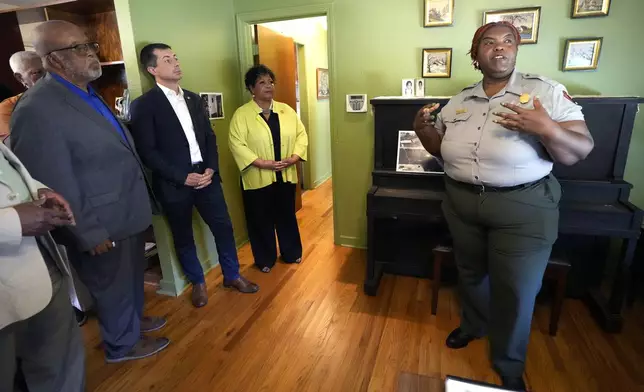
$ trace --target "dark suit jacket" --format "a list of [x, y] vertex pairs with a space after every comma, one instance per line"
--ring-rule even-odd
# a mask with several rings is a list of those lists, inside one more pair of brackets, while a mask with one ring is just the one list
[[[136, 142], [138, 151], [145, 165], [152, 171], [153, 179], [153, 188], [157, 197], [162, 201], [175, 201], [182, 198], [192, 190], [184, 185], [187, 177], [192, 171], [192, 164], [188, 142], [180, 122], [165, 94], [157, 85], [134, 101], [131, 108], [131, 130]], [[189, 110], [205, 167], [218, 172], [218, 156], [216, 138], [200, 98], [197, 94], [184, 89], [184, 97]]]
[[70, 203], [76, 219], [76, 226], [69, 229], [67, 240], [64, 244], [83, 251], [91, 249], [106, 240], [120, 240], [141, 232], [151, 225], [151, 206], [142, 164], [135, 150], [133, 139], [125, 127], [126, 143], [112, 124], [82, 99], [53, 78], [49, 75], [26, 92], [15, 107], [11, 120], [11, 141], [12, 149], [33, 177], [62, 195]]

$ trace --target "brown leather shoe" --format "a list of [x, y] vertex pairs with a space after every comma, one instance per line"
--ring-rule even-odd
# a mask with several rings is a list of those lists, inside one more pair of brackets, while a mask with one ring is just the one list
[[193, 284], [192, 297], [192, 303], [194, 307], [199, 308], [205, 306], [208, 302], [207, 288], [205, 282], [200, 284]]
[[127, 354], [121, 357], [114, 357], [116, 358], [106, 357], [105, 359], [107, 363], [116, 363], [146, 358], [158, 353], [166, 348], [169, 344], [170, 340], [164, 337], [154, 338], [155, 337], [142, 336], [140, 340], [136, 344]]
[[167, 320], [162, 317], [153, 317], [145, 316], [141, 318], [140, 327], [142, 333], [153, 332], [162, 329], [167, 324]]
[[237, 290], [242, 293], [256, 293], [259, 289], [258, 285], [249, 281], [241, 275], [240, 277], [232, 281], [228, 281], [224, 280], [224, 287], [228, 288], [232, 288]]

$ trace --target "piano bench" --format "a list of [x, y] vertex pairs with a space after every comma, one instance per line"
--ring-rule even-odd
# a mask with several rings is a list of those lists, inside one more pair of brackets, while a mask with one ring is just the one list
[[[565, 296], [567, 277], [571, 264], [563, 257], [552, 255], [549, 261], [543, 278], [549, 280], [556, 282], [556, 287], [554, 297], [551, 306], [551, 310], [549, 332], [550, 336], [556, 336], [563, 303]], [[434, 256], [431, 308], [432, 315], [436, 315], [438, 302], [438, 292], [440, 287], [442, 267], [447, 263], [454, 264], [453, 250], [451, 246], [439, 245], [432, 250]]]

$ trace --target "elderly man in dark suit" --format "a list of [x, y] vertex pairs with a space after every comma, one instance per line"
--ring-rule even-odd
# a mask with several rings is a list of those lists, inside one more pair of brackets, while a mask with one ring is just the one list
[[195, 206], [213, 233], [224, 278], [224, 285], [244, 293], [255, 293], [259, 287], [239, 274], [239, 265], [232, 226], [223, 195], [218, 170], [218, 155], [215, 137], [200, 97], [195, 93], [182, 89], [179, 85], [182, 73], [178, 59], [170, 47], [164, 44], [149, 44], [141, 50], [141, 64], [155, 79], [157, 85], [132, 103], [132, 130], [140, 155], [153, 174], [153, 186], [169, 222], [178, 256], [186, 275], [193, 285], [192, 302], [195, 307], [203, 307], [208, 301], [203, 269], [197, 256], [192, 229], [192, 211]]
[[110, 363], [143, 358], [163, 350], [169, 343], [169, 339], [145, 337], [140, 334], [162, 328], [166, 322], [163, 318], [143, 317], [144, 240], [142, 233], [151, 225], [151, 207], [145, 176], [132, 139], [126, 127], [117, 120], [108, 107], [88, 84], [101, 76], [102, 72], [97, 54], [98, 44], [89, 41], [81, 29], [70, 23], [62, 21], [49, 21], [37, 26], [35, 33], [35, 47], [48, 73], [45, 78], [25, 93], [14, 110], [11, 123], [11, 142], [13, 150], [34, 177], [55, 189], [68, 200], [76, 219], [76, 226], [66, 229], [59, 238], [68, 248], [69, 257], [81, 280], [88, 288], [94, 300], [104, 344], [106, 361]]

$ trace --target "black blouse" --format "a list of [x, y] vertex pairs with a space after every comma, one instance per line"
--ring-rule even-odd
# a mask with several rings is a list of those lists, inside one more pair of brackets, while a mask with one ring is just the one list
[[[278, 114], [271, 110], [268, 120], [261, 112], [260, 115], [265, 122], [266, 122], [270, 129], [273, 141], [274, 155], [274, 161], [281, 161], [281, 133], [279, 118]], [[277, 182], [282, 182], [283, 180], [281, 172], [276, 172]]]

